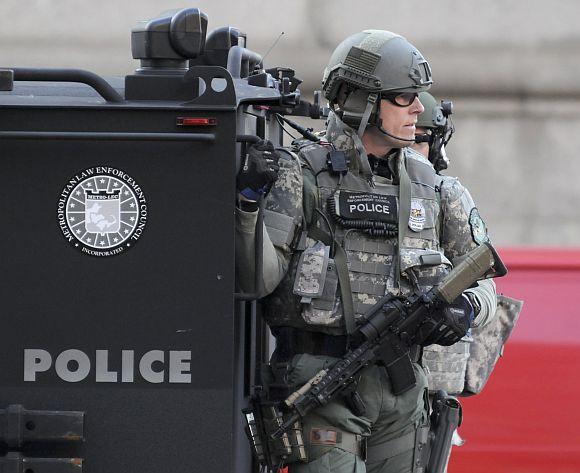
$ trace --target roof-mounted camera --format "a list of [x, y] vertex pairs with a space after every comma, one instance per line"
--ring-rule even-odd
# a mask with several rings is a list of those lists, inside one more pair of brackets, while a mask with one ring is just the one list
[[237, 28], [233, 27], [220, 27], [210, 32], [207, 36], [204, 54], [190, 60], [190, 66], [205, 65], [227, 67], [229, 51], [235, 46], [246, 48], [247, 42], [247, 38], [246, 34]]
[[207, 15], [196, 8], [186, 8], [188, 9], [166, 11], [155, 18], [138, 22], [137, 26], [131, 31], [131, 44], [133, 58], [141, 60], [141, 68], [137, 72], [148, 73], [164, 71], [168, 74], [172, 71], [184, 73], [188, 66], [188, 60], [195, 58], [204, 53], [208, 19]]
[[204, 53], [208, 19], [207, 15], [196, 8], [167, 11], [152, 19], [140, 21], [131, 33], [132, 57], [140, 60], [140, 66], [133, 75], [127, 75], [125, 82], [125, 94], [127, 100], [191, 100], [199, 94], [199, 84], [197, 80], [186, 76], [189, 60], [196, 58]]

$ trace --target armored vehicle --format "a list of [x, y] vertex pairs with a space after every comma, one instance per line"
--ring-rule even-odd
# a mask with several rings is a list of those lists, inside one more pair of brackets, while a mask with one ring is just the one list
[[170, 12], [137, 24], [131, 33], [133, 58], [141, 60], [139, 69], [122, 79], [107, 79], [80, 69], [25, 69], [4, 65], [0, 73], [0, 176], [3, 255], [0, 270], [3, 329], [0, 333], [0, 471], [38, 473], [250, 472], [251, 460], [240, 412], [255, 382], [256, 366], [268, 355], [267, 333], [249, 302], [253, 294], [236, 294], [234, 271], [234, 231], [235, 175], [247, 145], [263, 137], [281, 145], [283, 114], [318, 115], [321, 107], [301, 101], [295, 72], [287, 68], [264, 69], [262, 57], [246, 48], [247, 35], [238, 29], [223, 26], [207, 34], [208, 18], [202, 11], [193, 8]]

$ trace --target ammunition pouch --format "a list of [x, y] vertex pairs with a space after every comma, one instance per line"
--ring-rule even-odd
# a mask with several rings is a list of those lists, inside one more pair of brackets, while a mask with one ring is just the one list
[[295, 423], [293, 427], [278, 438], [273, 438], [271, 434], [283, 424], [283, 414], [277, 403], [263, 401], [258, 396], [251, 400], [251, 406], [242, 412], [246, 421], [246, 432], [253, 454], [260, 465], [268, 468], [268, 471], [277, 472], [281, 466], [298, 461], [306, 461], [306, 452], [302, 432], [302, 427], [300, 422]]
[[[366, 449], [366, 444], [363, 436], [340, 430], [335, 427], [304, 425], [299, 420], [279, 438], [274, 438], [272, 434], [281, 426], [285, 419], [282, 407], [285, 401], [296, 389], [301, 387], [317, 372], [334, 364], [335, 359], [327, 356], [298, 353], [286, 362], [273, 362], [262, 367], [261, 377], [265, 386], [250, 401], [250, 407], [242, 411], [246, 422], [246, 432], [253, 454], [260, 465], [275, 473], [281, 466], [297, 462], [311, 461], [336, 447], [364, 458]], [[307, 333], [290, 330], [296, 337], [286, 338], [288, 342], [284, 353], [289, 356], [292, 348], [313, 347], [315, 342], [322, 343], [318, 349], [331, 347], [345, 349], [346, 337], [333, 337], [320, 333]], [[356, 385], [349, 395], [356, 395]]]

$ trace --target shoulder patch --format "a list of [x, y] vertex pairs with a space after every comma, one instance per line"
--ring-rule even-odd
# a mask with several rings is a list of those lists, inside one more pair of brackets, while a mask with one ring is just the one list
[[478, 245], [490, 242], [489, 238], [487, 234], [487, 229], [485, 223], [479, 213], [478, 209], [474, 207], [471, 211], [469, 217], [469, 222], [473, 239]]

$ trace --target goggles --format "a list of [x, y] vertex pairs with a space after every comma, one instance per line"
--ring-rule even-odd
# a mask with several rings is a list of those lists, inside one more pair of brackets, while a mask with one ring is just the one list
[[415, 92], [398, 92], [393, 93], [381, 93], [380, 97], [384, 100], [387, 100], [393, 104], [400, 107], [407, 107], [413, 104], [413, 103], [419, 94]]

